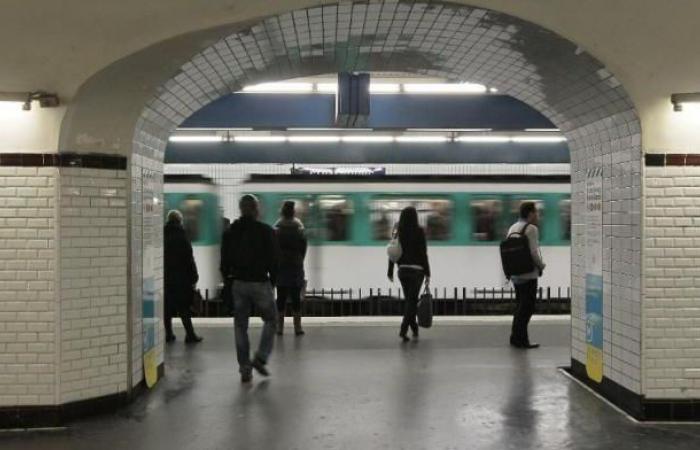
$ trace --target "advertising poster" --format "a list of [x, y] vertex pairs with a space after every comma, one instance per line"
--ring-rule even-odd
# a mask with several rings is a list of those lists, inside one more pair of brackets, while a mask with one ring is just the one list
[[586, 227], [586, 290], [585, 294], [586, 304], [586, 334], [587, 352], [586, 369], [588, 377], [592, 380], [601, 383], [603, 376], [603, 274], [602, 260], [603, 256], [602, 199], [602, 167], [588, 170], [586, 184], [586, 215], [585, 219]]
[[154, 267], [154, 261], [156, 245], [154, 241], [157, 236], [154, 229], [156, 225], [154, 214], [154, 172], [144, 170], [142, 179], [143, 183], [142, 195], [143, 203], [142, 249], [143, 261], [142, 267], [143, 293], [142, 305], [143, 335], [143, 364], [146, 383], [149, 388], [156, 384], [158, 378], [157, 371], [156, 331], [158, 324], [158, 316], [157, 311], [158, 303], [156, 293]]

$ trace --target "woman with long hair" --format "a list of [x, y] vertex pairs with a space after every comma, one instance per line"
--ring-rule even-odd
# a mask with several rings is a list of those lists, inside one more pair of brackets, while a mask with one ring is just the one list
[[[398, 238], [401, 248], [401, 255], [396, 264], [398, 268], [398, 276], [404, 292], [405, 308], [399, 335], [404, 342], [408, 341], [407, 332], [410, 326], [414, 339], [418, 338], [419, 333], [416, 317], [418, 299], [423, 281], [428, 287], [431, 273], [428, 260], [426, 239], [424, 230], [419, 226], [417, 210], [410, 205], [402, 210], [397, 227], [394, 232], [398, 234]], [[388, 279], [393, 282], [394, 278], [394, 262], [390, 260], [388, 268]]]

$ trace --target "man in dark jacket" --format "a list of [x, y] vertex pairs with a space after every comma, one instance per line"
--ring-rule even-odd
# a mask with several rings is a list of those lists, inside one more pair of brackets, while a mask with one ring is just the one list
[[176, 340], [172, 330], [172, 318], [175, 312], [179, 314], [186, 332], [186, 343], [199, 343], [203, 339], [195, 334], [191, 319], [191, 306], [195, 287], [198, 280], [198, 274], [193, 255], [193, 250], [191, 244], [187, 238], [183, 223], [182, 214], [176, 210], [172, 210], [168, 214], [164, 232], [164, 294], [165, 300], [164, 323], [166, 334], [166, 343]]
[[[221, 272], [232, 279], [232, 289], [235, 313], [234, 318], [237, 357], [242, 382], [250, 382], [252, 378], [252, 368], [265, 377], [269, 375], [266, 365], [273, 346], [277, 313], [275, 305], [273, 288], [275, 284], [277, 272], [277, 249], [273, 229], [258, 220], [259, 206], [257, 198], [252, 195], [246, 195], [241, 198], [240, 205], [241, 217], [232, 224], [222, 243], [221, 262]], [[260, 315], [264, 323], [258, 350], [251, 362], [250, 356], [250, 346], [247, 332], [250, 314], [253, 306]]]

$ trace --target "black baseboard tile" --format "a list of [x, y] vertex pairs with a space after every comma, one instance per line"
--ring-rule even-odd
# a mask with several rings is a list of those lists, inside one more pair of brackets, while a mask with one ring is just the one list
[[[135, 399], [149, 391], [143, 380], [132, 389], [131, 393], [122, 392], [101, 397], [68, 403], [63, 405], [27, 406], [0, 407], [0, 429], [20, 429], [47, 428], [64, 426], [70, 422], [82, 418], [114, 413], [119, 409], [129, 404]], [[164, 376], [164, 365], [158, 365], [158, 380]]]

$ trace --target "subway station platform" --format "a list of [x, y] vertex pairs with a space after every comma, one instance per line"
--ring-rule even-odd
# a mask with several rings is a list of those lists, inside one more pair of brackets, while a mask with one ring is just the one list
[[[237, 374], [232, 328], [220, 323], [198, 323], [198, 331], [206, 340], [199, 346], [185, 346], [180, 328], [178, 341], [166, 348], [166, 377], [131, 406], [109, 415], [71, 423], [67, 428], [42, 431], [3, 432], [0, 436], [2, 450], [105, 449], [198, 449], [580, 449], [607, 448], [663, 449], [698, 449], [700, 425], [637, 423], [570, 379], [559, 368], [570, 363], [568, 317], [538, 317], [533, 320], [530, 336], [543, 347], [529, 351], [515, 350], [506, 345], [510, 318], [437, 319], [435, 328], [423, 331], [418, 342], [401, 343], [397, 335], [398, 318], [374, 318], [371, 322], [307, 320], [306, 335], [298, 339], [289, 332], [276, 340], [269, 380], [257, 376], [251, 385], [241, 385]], [[257, 342], [260, 327], [251, 327], [252, 342]]]

